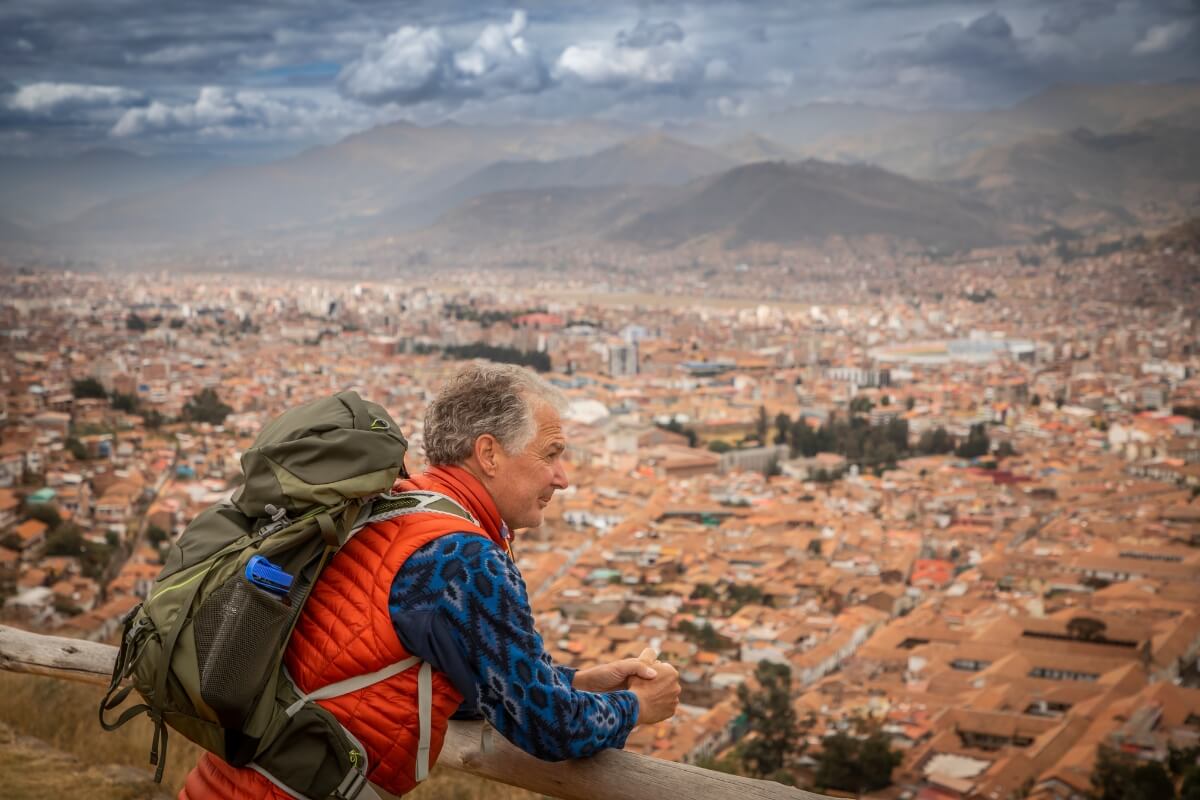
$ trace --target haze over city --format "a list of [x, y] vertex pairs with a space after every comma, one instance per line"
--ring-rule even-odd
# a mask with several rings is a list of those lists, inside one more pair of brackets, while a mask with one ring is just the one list
[[[626, 750], [830, 793], [922, 800], [1196, 798], [1200, 781], [1200, 109], [1200, 8], [1194, 1], [900, 2], [526, 4], [523, 8], [475, 3], [78, 3], [0, 6], [0, 564], [0, 625], [111, 643], [123, 616], [143, 599], [188, 521], [242, 484], [240, 457], [274, 415], [305, 401], [350, 388], [386, 407], [410, 439], [409, 468], [422, 468], [423, 410], [466, 360], [522, 363], [565, 392], [568, 488], [554, 496], [541, 526], [518, 533], [514, 550], [546, 648], [558, 663], [582, 668], [654, 649], [680, 670], [683, 703], [673, 720], [634, 729]], [[0, 671], [0, 764], [15, 764], [17, 796], [151, 796], [143, 740], [102, 738], [90, 690]], [[413, 797], [532, 797], [441, 768]], [[198, 752], [183, 746], [172, 754], [162, 792], [175, 792]]]

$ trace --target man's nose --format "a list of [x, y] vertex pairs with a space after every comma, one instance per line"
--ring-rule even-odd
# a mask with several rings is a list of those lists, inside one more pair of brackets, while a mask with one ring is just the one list
[[569, 487], [569, 482], [564, 462], [560, 460], [555, 463], [554, 476], [552, 484], [557, 490], [564, 490]]

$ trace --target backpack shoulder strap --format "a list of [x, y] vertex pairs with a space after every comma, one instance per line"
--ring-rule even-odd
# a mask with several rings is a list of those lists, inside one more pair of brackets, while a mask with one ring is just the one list
[[470, 523], [473, 527], [481, 529], [480, 523], [473, 515], [454, 500], [446, 495], [437, 492], [420, 490], [413, 490], [394, 494], [386, 493], [377, 497], [371, 506], [369, 514], [354, 524], [356, 530], [368, 524], [419, 513], [436, 513], [455, 517]]

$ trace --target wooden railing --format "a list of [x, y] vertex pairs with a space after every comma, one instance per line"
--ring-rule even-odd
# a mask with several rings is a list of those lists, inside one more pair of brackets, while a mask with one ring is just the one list
[[[482, 753], [480, 723], [451, 721], [438, 764], [564, 800], [796, 800], [830, 800], [824, 796], [770, 782], [721, 773], [623, 751], [608, 750], [588, 759], [552, 763], [541, 761], [519, 750], [499, 736], [490, 736], [492, 746]], [[0, 669], [103, 685], [108, 685], [117, 648], [101, 643], [36, 634], [0, 625]]]

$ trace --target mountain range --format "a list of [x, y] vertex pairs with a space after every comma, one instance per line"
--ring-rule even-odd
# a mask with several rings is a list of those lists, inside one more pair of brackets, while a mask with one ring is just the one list
[[65, 160], [0, 158], [0, 242], [36, 239], [59, 249], [120, 254], [143, 248], [202, 248], [214, 242], [229, 250], [322, 247], [381, 239], [400, 247], [477, 247], [491, 244], [594, 240], [660, 249], [702, 240], [728, 247], [875, 235], [953, 249], [1013, 241], [1054, 225], [1086, 231], [1124, 225], [1165, 223], [1194, 212], [1200, 203], [1200, 151], [1192, 144], [1200, 127], [1200, 85], [1056, 87], [1011, 108], [984, 112], [894, 110], [820, 103], [750, 121], [677, 127], [668, 135], [603, 121], [485, 126], [389, 124], [275, 162], [231, 166], [211, 157], [145, 158], [115, 151], [95, 151]]

